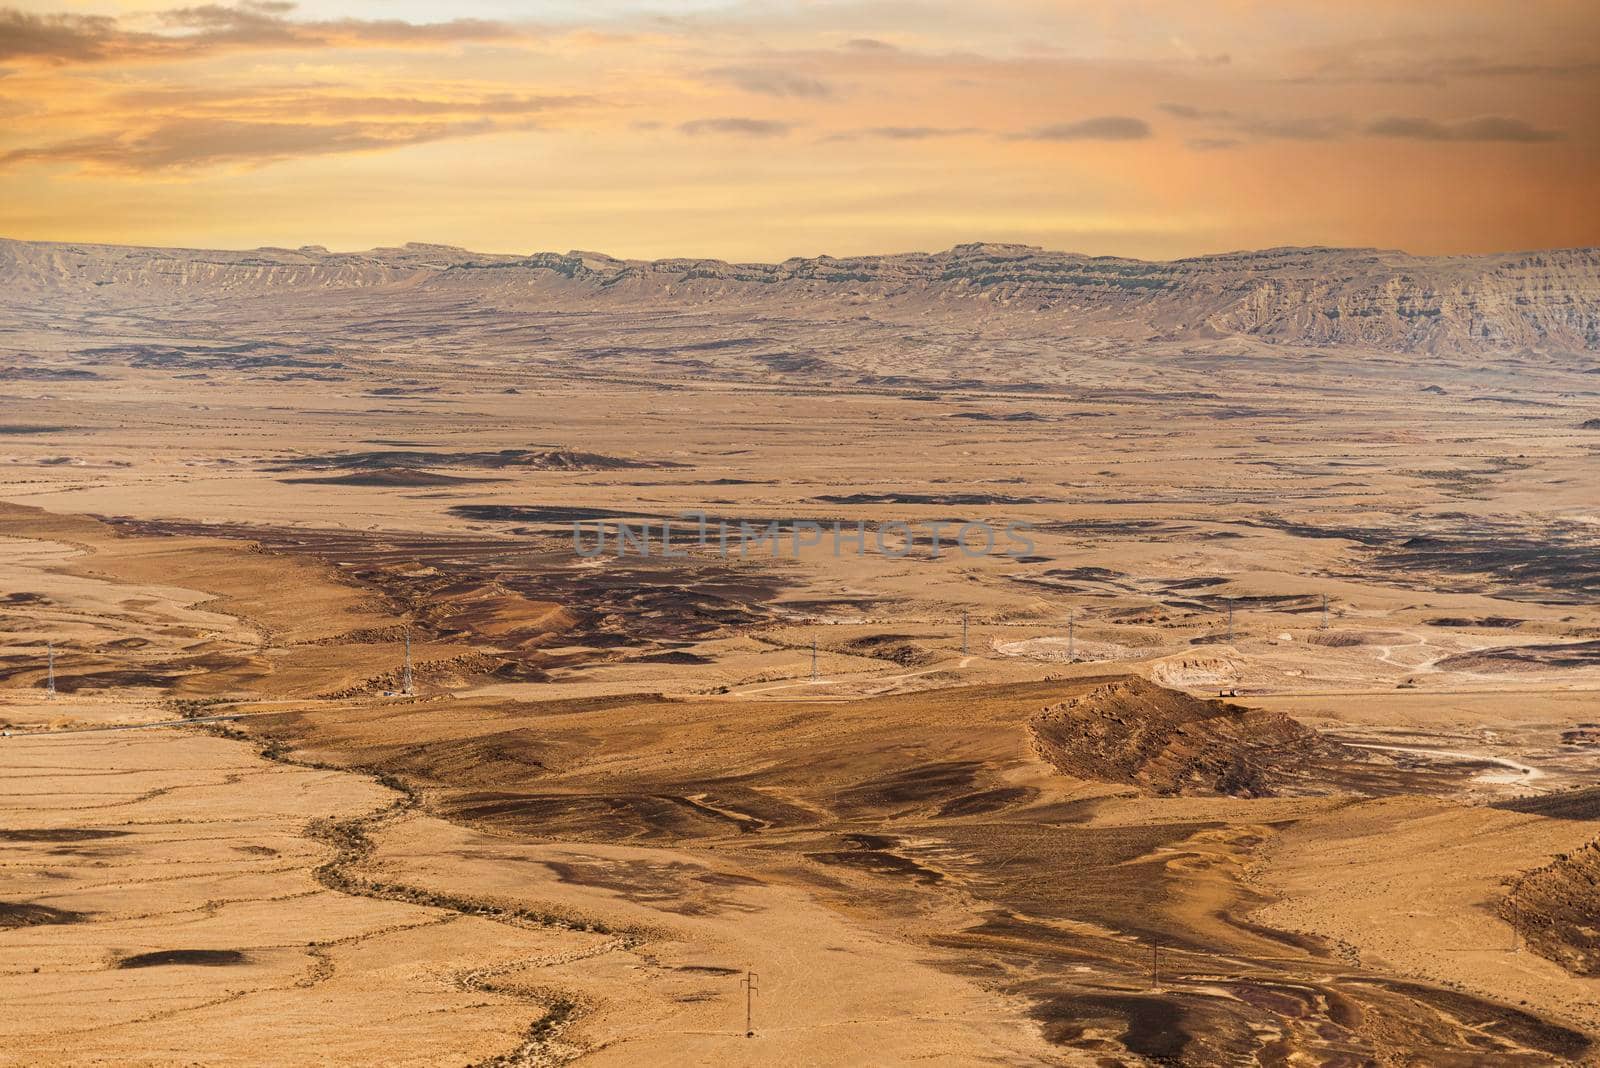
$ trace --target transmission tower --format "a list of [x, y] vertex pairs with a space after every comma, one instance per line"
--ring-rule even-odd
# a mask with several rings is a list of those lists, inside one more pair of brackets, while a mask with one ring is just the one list
[[753, 997], [759, 992], [758, 983], [758, 977], [755, 973], [747, 971], [746, 977], [740, 980], [740, 984], [745, 987], [747, 995], [746, 1016], [746, 1038], [754, 1037], [753, 1022]]
[[413, 672], [411, 642], [411, 637], [408, 628], [404, 636], [404, 660], [402, 676], [402, 694], [411, 695], [413, 690]]

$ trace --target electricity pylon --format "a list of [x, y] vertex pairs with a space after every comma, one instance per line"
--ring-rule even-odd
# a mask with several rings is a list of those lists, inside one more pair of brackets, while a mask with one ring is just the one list
[[413, 689], [413, 673], [411, 643], [411, 636], [407, 628], [404, 638], [404, 661], [402, 677], [402, 694], [411, 696]]

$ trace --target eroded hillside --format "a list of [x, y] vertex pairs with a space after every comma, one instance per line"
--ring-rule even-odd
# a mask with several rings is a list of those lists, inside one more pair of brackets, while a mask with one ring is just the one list
[[352, 289], [418, 290], [506, 309], [742, 308], [772, 313], [885, 318], [957, 316], [969, 321], [1008, 316], [1046, 317], [1053, 330], [1070, 336], [1201, 342], [1233, 337], [1298, 346], [1353, 346], [1400, 351], [1584, 353], [1600, 349], [1600, 253], [1593, 249], [1432, 258], [1368, 249], [1283, 248], [1156, 262], [1055, 252], [1025, 245], [965, 244], [940, 253], [789, 259], [777, 264], [739, 264], [699, 259], [632, 261], [586, 252], [489, 255], [447, 246], [417, 245], [338, 254], [319, 247], [218, 251], [0, 241], [0, 267], [14, 300], [33, 301], [53, 295], [111, 305], [154, 297], [203, 303], [261, 295]]

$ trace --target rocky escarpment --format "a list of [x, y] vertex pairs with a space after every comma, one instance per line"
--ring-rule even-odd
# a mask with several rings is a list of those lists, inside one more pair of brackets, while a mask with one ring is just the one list
[[356, 253], [333, 253], [317, 245], [295, 249], [263, 248], [245, 251], [177, 249], [74, 243], [21, 242], [0, 239], [0, 275], [15, 294], [90, 291], [110, 301], [142, 291], [171, 297], [183, 294], [247, 294], [260, 291], [361, 287], [414, 282], [434, 276], [462, 258], [465, 250], [422, 244]]
[[448, 246], [417, 245], [335, 254], [321, 248], [201, 251], [0, 241], [0, 278], [13, 298], [36, 302], [51, 295], [100, 304], [190, 297], [202, 301], [278, 292], [353, 289], [409, 290], [472, 299], [509, 310], [720, 305], [759, 308], [789, 315], [982, 318], [1022, 315], [1059, 335], [1174, 341], [1237, 338], [1297, 346], [1352, 346], [1393, 351], [1586, 353], [1600, 351], [1600, 248], [1478, 256], [1422, 257], [1381, 250], [1286, 248], [1157, 262], [1056, 252], [1023, 245], [967, 244], [942, 252], [877, 256], [793, 258], [773, 265], [700, 259], [624, 260], [589, 252], [488, 255]]
[[1035, 751], [1062, 772], [1078, 778], [1132, 784], [1155, 794], [1210, 793], [1264, 797], [1284, 790], [1307, 764], [1336, 749], [1313, 730], [1282, 714], [1249, 709], [1219, 701], [1197, 699], [1136, 677], [1098, 687], [1087, 694], [1041, 710], [1029, 724]]

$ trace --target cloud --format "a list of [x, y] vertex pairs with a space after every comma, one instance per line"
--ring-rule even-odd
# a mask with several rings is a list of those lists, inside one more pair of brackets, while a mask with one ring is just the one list
[[1227, 120], [1235, 117], [1235, 113], [1225, 109], [1204, 109], [1182, 103], [1164, 102], [1158, 105], [1159, 109], [1177, 118], [1194, 121], [1203, 120]]
[[177, 88], [133, 90], [115, 95], [108, 102], [115, 108], [140, 112], [166, 112], [169, 116], [205, 117], [296, 118], [304, 116], [414, 118], [445, 115], [528, 115], [595, 105], [598, 99], [584, 95], [485, 93], [462, 92], [458, 95], [424, 98], [394, 95], [379, 96], [329, 93], [327, 83], [245, 86], [229, 90]]
[[707, 72], [709, 78], [731, 84], [747, 92], [782, 98], [830, 99], [836, 94], [834, 88], [826, 82], [804, 75], [786, 71], [769, 69], [736, 67], [718, 69]]
[[167, 32], [151, 32], [128, 28], [123, 21], [114, 17], [70, 14], [39, 15], [12, 8], [0, 8], [0, 60], [21, 59], [57, 65], [150, 59], [176, 59], [227, 51], [348, 47], [410, 47], [522, 37], [522, 31], [505, 23], [476, 19], [460, 19], [434, 23], [413, 23], [389, 19], [292, 20], [293, 4], [267, 0], [230, 6], [211, 4], [158, 11], [153, 18]]
[[[586, 93], [543, 92], [472, 80], [410, 78], [388, 85], [381, 79], [339, 79], [337, 67], [314, 67], [335, 80], [267, 78], [268, 67], [245, 62], [232, 77], [185, 78], [162, 67], [113, 72], [110, 76], [44, 75], [38, 100], [55, 105], [22, 123], [7, 115], [8, 142], [0, 152], [0, 166], [12, 168], [32, 163], [74, 164], [91, 171], [136, 174], [232, 165], [255, 166], [287, 159], [372, 151], [493, 132], [532, 129], [541, 116], [608, 106], [610, 98]], [[149, 17], [137, 29], [160, 28], [158, 33], [130, 33], [127, 20], [74, 16], [38, 17], [0, 9], [0, 47], [57, 63], [162, 54], [182, 59], [226, 49], [359, 39], [369, 42], [432, 40], [485, 32], [483, 23], [412, 24], [385, 20], [287, 21], [293, 5], [279, 0], [170, 8]], [[18, 27], [28, 32], [8, 37], [4, 31]]]
[[793, 129], [794, 123], [744, 117], [723, 117], [694, 120], [682, 123], [677, 127], [681, 132], [695, 136], [706, 134], [721, 134], [755, 138], [784, 137]]
[[1454, 77], [1473, 78], [1560, 77], [1589, 75], [1600, 72], [1600, 61], [1590, 60], [1558, 61], [1533, 61], [1511, 62], [1485, 59], [1475, 56], [1460, 56], [1438, 60], [1425, 69], [1425, 73], [1443, 79]]
[[1348, 51], [1328, 57], [1313, 71], [1285, 79], [1293, 83], [1339, 85], [1361, 84], [1441, 86], [1453, 80], [1466, 80], [1514, 78], [1563, 78], [1592, 76], [1600, 71], [1600, 61], [1586, 58], [1557, 59], [1548, 57], [1488, 58], [1476, 55], [1431, 56], [1379, 54], [1370, 55]]
[[980, 132], [974, 127], [951, 128], [924, 126], [879, 126], [831, 134], [823, 140], [830, 141], [844, 141], [860, 139], [876, 139], [896, 141], [919, 141], [966, 135]]
[[1347, 118], [1336, 116], [1266, 116], [1255, 114], [1243, 114], [1227, 109], [1209, 109], [1181, 103], [1165, 102], [1157, 105], [1162, 111], [1184, 121], [1210, 124], [1220, 132], [1217, 136], [1197, 138], [1189, 142], [1191, 147], [1211, 149], [1238, 146], [1243, 138], [1262, 140], [1298, 140], [1307, 141], [1332, 140], [1350, 132], [1352, 124]]
[[1366, 133], [1376, 136], [1427, 141], [1539, 143], [1561, 139], [1564, 135], [1558, 131], [1541, 129], [1522, 119], [1497, 116], [1485, 116], [1453, 123], [1445, 123], [1421, 117], [1392, 116], [1374, 121], [1365, 128]]
[[107, 45], [117, 37], [116, 20], [110, 17], [67, 14], [38, 15], [4, 7], [0, 12], [0, 59], [36, 57], [58, 62], [91, 61], [103, 58]]
[[1101, 116], [1071, 122], [1054, 124], [1036, 128], [1026, 132], [1009, 135], [1011, 140], [1066, 141], [1098, 140], [1103, 141], [1123, 141], [1144, 139], [1151, 136], [1151, 130], [1148, 124], [1141, 119], [1124, 116]]
[[262, 164], [284, 159], [347, 152], [378, 150], [492, 132], [506, 128], [485, 120], [461, 122], [411, 123], [348, 122], [329, 124], [294, 122], [244, 122], [224, 119], [184, 120], [164, 123], [141, 133], [95, 135], [42, 146], [18, 148], [0, 155], [0, 168], [31, 162], [70, 162], [115, 171], [148, 172], [226, 164]]
[[227, 38], [242, 42], [292, 43], [295, 38], [296, 30], [286, 17], [295, 5], [288, 3], [266, 2], [251, 3], [247, 1], [236, 6], [209, 4], [173, 9], [157, 12], [155, 17], [161, 24], [176, 29], [212, 35], [218, 39]]
[[1332, 116], [1277, 117], [1251, 116], [1237, 119], [1228, 123], [1228, 128], [1249, 136], [1262, 139], [1313, 141], [1332, 140], [1350, 132], [1351, 124], [1347, 118]]
[[1435, 142], [1501, 142], [1534, 143], [1558, 140], [1564, 135], [1558, 131], [1542, 129], [1522, 119], [1488, 116], [1450, 123], [1420, 117], [1392, 116], [1374, 120], [1359, 127], [1345, 116], [1266, 116], [1205, 109], [1179, 103], [1162, 103], [1160, 109], [1182, 120], [1209, 123], [1216, 131], [1215, 135], [1195, 138], [1186, 142], [1191, 148], [1204, 151], [1238, 147], [1247, 140], [1329, 141], [1358, 132], [1373, 136]]

